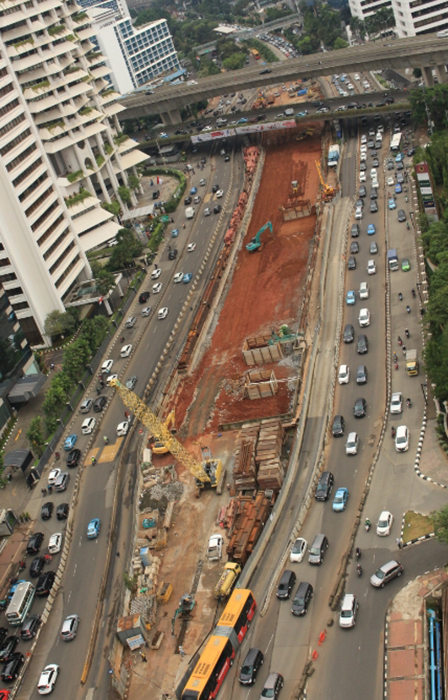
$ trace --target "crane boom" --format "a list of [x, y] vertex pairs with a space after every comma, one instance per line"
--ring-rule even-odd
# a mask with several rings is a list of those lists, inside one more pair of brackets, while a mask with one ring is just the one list
[[204, 484], [211, 481], [202, 464], [189, 453], [180, 442], [176, 439], [168, 428], [142, 400], [132, 391], [123, 386], [117, 379], [113, 379], [110, 383], [117, 391], [124, 404], [134, 413], [135, 417], [143, 423], [151, 432], [155, 438], [169, 446], [169, 450], [173, 456], [177, 458], [190, 472], [198, 481]]

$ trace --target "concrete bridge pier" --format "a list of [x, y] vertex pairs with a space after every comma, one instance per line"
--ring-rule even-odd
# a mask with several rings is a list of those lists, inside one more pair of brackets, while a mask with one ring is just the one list
[[180, 109], [176, 108], [165, 112], [160, 112], [160, 116], [162, 120], [164, 125], [171, 125], [180, 124], [182, 120], [181, 119]]
[[446, 67], [443, 63], [442, 65], [436, 65], [435, 70], [439, 85], [440, 84], [444, 84], [448, 81], [448, 76], [446, 71]]
[[432, 71], [432, 67], [423, 67], [422, 70], [423, 79], [424, 79], [425, 86], [430, 87], [434, 85], [434, 79]]

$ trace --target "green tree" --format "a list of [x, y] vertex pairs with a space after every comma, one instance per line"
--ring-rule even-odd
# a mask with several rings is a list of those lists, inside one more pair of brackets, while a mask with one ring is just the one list
[[448, 505], [431, 514], [431, 519], [434, 527], [434, 531], [437, 538], [442, 544], [448, 544]]
[[82, 336], [66, 348], [64, 352], [64, 372], [69, 378], [73, 384], [77, 383], [83, 375], [87, 364], [91, 356], [91, 352], [89, 344]]
[[237, 70], [242, 68], [245, 64], [246, 56], [242, 53], [236, 53], [227, 58], [223, 61], [223, 65], [226, 70]]
[[59, 336], [65, 334], [70, 334], [74, 332], [76, 325], [73, 315], [66, 312], [61, 312], [58, 310], [54, 310], [47, 315], [44, 326], [46, 335], [53, 337]]
[[349, 45], [349, 43], [340, 37], [337, 37], [335, 41], [334, 42], [333, 47], [336, 51], [338, 49], [347, 48]]
[[110, 203], [104, 202], [101, 205], [103, 208], [111, 213], [115, 216], [118, 216], [121, 210], [121, 206], [119, 200], [115, 200]]
[[128, 187], [124, 186], [119, 186], [117, 192], [118, 195], [124, 203], [129, 204], [131, 203], [131, 193]]
[[60, 378], [64, 373], [60, 371], [53, 380], [45, 396], [42, 406], [43, 412], [45, 416], [45, 422], [47, 429], [50, 434], [53, 433], [57, 426], [58, 419], [62, 414], [67, 402], [68, 393]]
[[109, 270], [103, 267], [98, 273], [95, 280], [97, 289], [102, 296], [106, 296], [116, 285], [115, 278], [114, 274]]
[[134, 258], [140, 255], [143, 249], [142, 243], [138, 240], [130, 229], [125, 229], [123, 228], [118, 231], [116, 238], [118, 245], [113, 248], [107, 267], [111, 271], [122, 269], [128, 264], [132, 262]]
[[128, 184], [130, 188], [136, 191], [138, 191], [138, 190], [140, 186], [140, 178], [134, 175], [135, 174], [130, 174], [128, 177]]
[[84, 339], [88, 343], [91, 355], [95, 354], [94, 353], [101, 344], [109, 331], [109, 322], [106, 317], [99, 315], [84, 320], [81, 328], [80, 337]]
[[44, 451], [44, 446], [45, 440], [42, 432], [42, 428], [41, 417], [38, 415], [31, 420], [29, 428], [26, 434], [28, 439], [30, 443], [31, 448], [34, 452], [40, 459]]

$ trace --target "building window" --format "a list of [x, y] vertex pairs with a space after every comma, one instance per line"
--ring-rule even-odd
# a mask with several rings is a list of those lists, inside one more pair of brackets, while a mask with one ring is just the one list
[[50, 274], [53, 274], [61, 264], [65, 258], [66, 258], [69, 253], [75, 246], [74, 242], [72, 240], [71, 242], [63, 252], [57, 260], [50, 268]]
[[25, 211], [25, 215], [29, 218], [32, 213], [36, 211], [45, 200], [46, 199], [53, 193], [53, 188], [49, 187], [29, 208]]
[[[22, 182], [27, 179], [27, 177], [42, 164], [42, 159], [43, 158], [39, 157], [29, 167], [13, 180], [14, 187], [16, 187]], [[7, 170], [12, 170], [8, 165]], [[35, 144], [32, 150], [36, 150]], [[29, 149], [25, 149], [28, 151]], [[14, 159], [17, 160], [19, 159]]]
[[34, 191], [46, 180], [48, 179], [48, 175], [45, 171], [39, 178], [35, 179], [31, 185], [19, 196], [19, 201], [24, 202], [30, 195]]
[[69, 233], [69, 229], [67, 227], [64, 231], [50, 247], [45, 253], [43, 258], [47, 261], [63, 241]]
[[56, 288], [59, 288], [67, 277], [76, 266], [80, 260], [79, 255], [76, 255], [74, 259], [66, 269], [59, 279], [57, 280], [56, 284]]
[[4, 148], [0, 149], [0, 156], [4, 156], [18, 145], [29, 136], [32, 134], [29, 128], [26, 128], [22, 133], [7, 144]]
[[56, 199], [49, 207], [39, 218], [31, 227], [32, 231], [34, 232], [39, 229], [39, 228], [43, 223], [48, 216], [50, 216], [51, 212], [55, 210], [55, 209], [59, 207], [59, 203]]
[[44, 244], [57, 228], [64, 220], [64, 216], [61, 214], [60, 216], [56, 218], [56, 219], [46, 231], [38, 240], [37, 242], [39, 247], [40, 247]]

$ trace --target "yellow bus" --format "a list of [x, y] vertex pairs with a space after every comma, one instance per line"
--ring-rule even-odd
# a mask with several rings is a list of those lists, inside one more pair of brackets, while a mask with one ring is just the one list
[[260, 55], [258, 51], [255, 49], [250, 49], [250, 51], [253, 57], [258, 60], [259, 58], [260, 60]]
[[234, 631], [240, 645], [247, 632], [256, 610], [257, 604], [251, 591], [247, 589], [235, 589], [232, 593], [215, 629], [215, 634], [222, 634], [226, 636], [230, 636], [230, 630]]
[[235, 649], [229, 638], [222, 636], [211, 636], [204, 648], [197, 663], [182, 692], [181, 700], [212, 700], [216, 697], [229, 669], [233, 665], [233, 661], [235, 657]]

